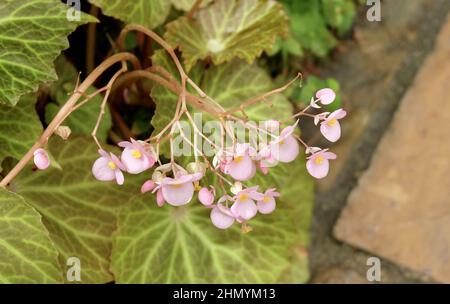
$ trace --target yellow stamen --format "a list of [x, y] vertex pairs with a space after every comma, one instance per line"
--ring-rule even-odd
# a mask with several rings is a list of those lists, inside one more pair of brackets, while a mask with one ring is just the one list
[[262, 201], [265, 203], [268, 203], [270, 201], [270, 197], [269, 196], [265, 196]]
[[138, 150], [133, 150], [132, 152], [132, 156], [137, 159], [141, 158], [142, 157], [142, 153]]
[[336, 124], [337, 120], [336, 119], [332, 119], [327, 122], [328, 126], [332, 127], [333, 126]]
[[317, 156], [314, 161], [315, 163], [319, 165], [323, 163], [324, 159], [324, 157], [322, 156]]
[[244, 193], [240, 195], [239, 198], [240, 201], [245, 201], [249, 199], [249, 195], [245, 193]]
[[197, 181], [195, 184], [195, 191], [200, 191], [202, 187], [200, 185]]
[[115, 170], [117, 167], [117, 166], [114, 162], [110, 161], [109, 163], [108, 161], [108, 166], [111, 170]]
[[281, 145], [285, 144], [285, 140], [282, 140], [282, 142], [281, 140], [279, 144]]
[[235, 157], [234, 160], [235, 163], [240, 163], [243, 159], [245, 157], [241, 156], [237, 156], [239, 157]]

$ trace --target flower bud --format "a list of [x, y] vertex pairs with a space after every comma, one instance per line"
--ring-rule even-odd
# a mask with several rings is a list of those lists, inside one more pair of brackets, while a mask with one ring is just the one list
[[155, 187], [156, 186], [153, 180], [148, 180], [145, 182], [144, 183], [141, 188], [141, 193], [145, 193], [153, 190]]
[[41, 148], [38, 148], [34, 153], [34, 162], [37, 168], [41, 170], [44, 170], [48, 168], [50, 164], [49, 156], [45, 150]]

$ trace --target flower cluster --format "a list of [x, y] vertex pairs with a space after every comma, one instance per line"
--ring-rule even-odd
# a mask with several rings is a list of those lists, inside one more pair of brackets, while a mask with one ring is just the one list
[[[260, 185], [246, 186], [242, 184], [252, 179], [259, 169], [265, 175], [271, 168], [279, 163], [289, 163], [295, 160], [300, 152], [300, 144], [304, 146], [307, 157], [306, 167], [308, 172], [317, 179], [325, 178], [329, 171], [329, 160], [336, 159], [336, 154], [328, 150], [309, 146], [295, 133], [299, 120], [292, 125], [284, 127], [279, 134], [274, 134], [280, 129], [281, 121], [269, 120], [261, 123], [257, 128], [258, 137], [262, 134], [270, 136], [268, 141], [256, 143], [240, 142], [234, 139], [231, 145], [216, 146], [215, 153], [211, 163], [202, 153], [204, 161], [198, 160], [198, 155], [202, 151], [195, 151], [195, 162], [190, 163], [184, 168], [175, 162], [172, 150], [170, 162], [162, 164], [158, 154], [160, 137], [156, 137], [157, 141], [152, 143], [151, 139], [144, 141], [131, 140], [118, 143], [122, 150], [120, 157], [99, 148], [100, 157], [93, 163], [92, 172], [95, 178], [101, 181], [114, 181], [121, 186], [124, 182], [124, 172], [131, 174], [139, 174], [153, 168], [157, 164], [153, 170], [152, 177], [141, 186], [141, 193], [150, 192], [156, 196], [156, 204], [161, 207], [166, 203], [173, 206], [182, 206], [191, 202], [196, 192], [199, 201], [206, 208], [210, 209], [210, 217], [214, 226], [221, 229], [227, 229], [236, 222], [242, 225], [244, 231], [251, 231], [247, 223], [259, 213], [264, 214], [272, 213], [276, 207], [276, 198], [280, 196], [275, 188], [259, 191]], [[336, 96], [333, 90], [326, 88], [318, 91], [304, 110], [294, 115], [293, 118], [303, 116], [312, 117], [316, 126], [320, 124], [320, 131], [327, 140], [335, 143], [341, 136], [340, 120], [346, 116], [346, 112], [341, 108], [333, 112], [324, 112], [314, 115], [306, 112], [309, 108], [318, 109], [333, 102]], [[35, 165], [40, 169], [46, 169], [50, 163], [48, 155], [44, 149], [37, 149], [34, 154]], [[205, 176], [208, 169], [219, 178], [221, 195], [217, 197], [218, 190], [207, 182]], [[170, 137], [172, 139], [174, 129], [179, 123], [174, 121]]]

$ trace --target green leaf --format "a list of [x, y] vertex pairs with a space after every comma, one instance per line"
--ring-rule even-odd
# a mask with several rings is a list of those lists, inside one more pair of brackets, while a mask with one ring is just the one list
[[0, 5], [0, 104], [15, 105], [23, 94], [36, 91], [39, 84], [56, 79], [56, 75], [53, 69], [53, 62], [60, 52], [69, 46], [66, 36], [70, 33], [80, 24], [97, 21], [94, 17], [82, 13], [79, 21], [68, 21], [67, 16], [68, 6], [59, 1], [49, 0], [20, 1], [16, 0], [1, 0]]
[[325, 56], [336, 46], [337, 42], [335, 38], [327, 28], [324, 20], [320, 12], [319, 1], [313, 0], [308, 0], [306, 1], [302, 1], [298, 4], [295, 12], [291, 17], [291, 29], [294, 37], [299, 41], [303, 48], [311, 51], [315, 55], [321, 57]]
[[121, 20], [127, 23], [133, 23], [142, 25], [152, 29], [158, 26], [164, 22], [169, 14], [171, 3], [167, 0], [132, 0], [134, 1], [126, 0], [88, 0], [93, 4], [101, 8], [103, 13], [104, 14]]
[[[215, 66], [205, 71], [201, 87], [206, 93], [212, 97], [226, 109], [237, 107], [247, 100], [274, 89], [271, 79], [264, 70], [255, 64], [249, 65], [242, 61], [236, 60], [226, 64]], [[279, 120], [287, 120], [292, 114], [292, 108], [287, 99], [281, 94], [276, 94], [266, 98], [266, 102], [261, 102], [249, 107], [245, 112], [251, 120], [257, 122], [268, 119], [270, 117], [275, 117]]]
[[[45, 117], [47, 124], [51, 121], [68, 99], [70, 94], [74, 91], [78, 76], [78, 74], [74, 66], [61, 54], [55, 62], [55, 68], [58, 75], [58, 80], [52, 84], [50, 94], [55, 103], [48, 103], [45, 110]], [[90, 135], [96, 123], [98, 115], [100, 111], [100, 106], [103, 98], [101, 93], [93, 98], [87, 103], [71, 114], [63, 123], [71, 128], [73, 134], [81, 134]], [[106, 141], [110, 129], [112, 125], [110, 112], [107, 109], [105, 112], [97, 133], [97, 137], [102, 141]], [[86, 94], [90, 94], [96, 91], [95, 87], [90, 87], [86, 92]]]
[[24, 284], [63, 283], [63, 278], [59, 267], [58, 258], [58, 254], [42, 222], [41, 217], [34, 209], [27, 204], [23, 198], [0, 187], [0, 283]]
[[237, 57], [244, 59], [251, 63], [257, 57], [265, 50], [269, 51], [273, 48], [276, 37], [287, 34], [287, 18], [281, 5], [271, 0], [218, 0], [211, 5], [198, 11], [195, 16], [194, 20], [190, 20], [185, 17], [181, 17], [167, 25], [166, 38], [171, 45], [180, 47], [187, 70], [193, 67], [197, 60], [211, 57], [214, 64], [218, 65]]
[[[190, 10], [193, 6], [197, 0], [171, 0], [173, 6], [179, 10], [186, 11], [190, 11]], [[206, 6], [214, 0], [204, 0], [203, 2], [202, 0], [200, 7], [204, 7]]]
[[355, 5], [352, 0], [322, 0], [323, 14], [326, 21], [330, 26], [336, 28], [339, 35], [346, 33], [352, 26], [354, 18], [356, 14], [356, 10]]
[[55, 169], [34, 172], [27, 166], [11, 184], [11, 189], [23, 196], [43, 217], [43, 221], [61, 257], [60, 261], [64, 270], [67, 258], [76, 257], [80, 259], [81, 265], [81, 283], [104, 283], [114, 279], [110, 271], [111, 235], [116, 226], [116, 213], [129, 199], [133, 195], [139, 192], [139, 185], [136, 180], [127, 176], [125, 185], [119, 186], [114, 183], [100, 182], [93, 177], [91, 170], [93, 162], [98, 158], [97, 147], [92, 140], [81, 137], [73, 137], [66, 142], [59, 138], [53, 138], [49, 145], [49, 150], [62, 167], [62, 171]]
[[210, 209], [205, 208], [196, 200], [186, 206], [177, 208], [167, 205], [161, 208], [157, 207], [153, 195], [142, 195], [133, 200], [129, 205], [120, 211], [118, 219], [118, 229], [114, 236], [112, 259], [112, 269], [118, 283], [277, 283], [281, 282], [296, 283], [304, 282], [308, 279], [307, 262], [307, 255], [298, 255], [299, 250], [304, 250], [309, 241], [308, 231], [312, 209], [312, 180], [305, 172], [304, 160], [300, 159], [292, 164], [284, 165], [279, 170], [285, 174], [272, 186], [279, 186], [282, 193], [276, 211], [269, 215], [257, 215], [250, 223], [254, 230], [247, 234], [241, 232], [238, 224], [225, 231], [214, 228], [209, 217]]
[[40, 121], [35, 109], [35, 105], [36, 97], [32, 94], [27, 94], [22, 97], [18, 105], [14, 107], [4, 105], [0, 105], [0, 163], [8, 156], [19, 160], [29, 149], [39, 137], [43, 129]]

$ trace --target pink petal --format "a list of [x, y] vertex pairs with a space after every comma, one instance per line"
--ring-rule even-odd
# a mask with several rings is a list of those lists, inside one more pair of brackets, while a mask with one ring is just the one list
[[210, 217], [213, 224], [215, 226], [220, 229], [226, 229], [230, 227], [234, 222], [234, 218], [224, 213], [218, 208], [216, 207], [211, 210], [211, 212]]
[[318, 179], [324, 178], [328, 174], [329, 168], [329, 161], [325, 158], [321, 164], [319, 164], [315, 163], [315, 157], [312, 157], [307, 161], [306, 166], [309, 173], [314, 177]]
[[118, 169], [116, 169], [115, 172], [115, 178], [117, 182], [118, 185], [123, 185], [124, 181], [124, 176], [122, 172]]
[[238, 161], [234, 160], [230, 162], [231, 163], [226, 166], [226, 173], [233, 177], [236, 180], [240, 181], [244, 181], [250, 179], [255, 175], [256, 171], [256, 166], [252, 159], [247, 155], [245, 154], [245, 155], [240, 157]]
[[300, 150], [299, 145], [296, 139], [292, 136], [289, 136], [281, 142], [274, 146], [272, 151], [274, 158], [281, 162], [286, 163], [293, 162], [291, 161], [295, 160], [298, 155]]
[[210, 206], [213, 203], [214, 199], [214, 195], [212, 192], [212, 191], [205, 187], [204, 187], [200, 189], [198, 196], [199, 200], [202, 204], [206, 206]]
[[255, 216], [258, 210], [256, 205], [253, 200], [249, 199], [242, 201], [239, 200], [234, 203], [231, 208], [231, 212], [237, 217], [239, 217], [245, 220], [249, 220]]
[[123, 142], [119, 142], [118, 145], [119, 146], [123, 148], [126, 148], [133, 149], [134, 145], [130, 142], [126, 141], [121, 141]]
[[110, 153], [109, 157], [111, 161], [115, 163], [120, 170], [126, 171], [126, 169], [125, 165], [121, 162], [117, 156], [112, 153]]
[[194, 192], [194, 187], [192, 182], [189, 182], [181, 184], [176, 185], [164, 184], [162, 187], [162, 194], [166, 202], [174, 206], [179, 206], [184, 205], [190, 202], [193, 196]]
[[320, 99], [321, 103], [325, 105], [332, 103], [335, 100], [336, 96], [335, 92], [331, 89], [329, 88], [325, 88], [316, 92], [316, 98]]
[[267, 175], [269, 171], [268, 167], [266, 166], [265, 165], [261, 160], [258, 164], [258, 166], [261, 171], [264, 175]]
[[341, 130], [340, 126], [339, 121], [335, 121], [332, 127], [328, 125], [328, 120], [325, 120], [325, 121], [321, 123], [320, 130], [324, 137], [328, 140], [332, 142], [335, 142], [340, 138], [341, 134]]
[[34, 152], [34, 162], [37, 168], [41, 170], [44, 170], [48, 168], [50, 164], [50, 161], [47, 153], [44, 149], [40, 148]]
[[153, 180], [148, 180], [145, 182], [144, 183], [141, 188], [141, 193], [145, 193], [151, 191], [155, 188], [156, 185]]
[[329, 159], [336, 159], [337, 157], [337, 155], [335, 153], [331, 152], [330, 152], [325, 151], [321, 153], [324, 158]]
[[124, 165], [125, 165], [126, 169], [127, 172], [133, 174], [137, 174], [142, 172], [150, 168], [150, 164], [149, 160], [145, 154], [142, 154], [141, 150], [137, 150], [140, 154], [141, 152], [141, 157], [137, 158], [133, 156], [133, 151], [135, 151], [136, 149], [125, 148], [122, 153], [121, 156], [121, 160]]
[[156, 193], [156, 201], [158, 206], [161, 207], [163, 206], [165, 202], [164, 199], [161, 189], [159, 189]]
[[101, 156], [108, 158], [110, 157], [109, 153], [102, 149], [99, 149], [98, 152]]
[[345, 117], [347, 113], [346, 112], [346, 111], [342, 109], [339, 109], [335, 111], [330, 114], [328, 118], [331, 119], [341, 119]]
[[116, 179], [115, 170], [111, 169], [108, 165], [111, 160], [109, 158], [103, 157], [99, 157], [94, 163], [92, 168], [92, 172], [94, 176], [97, 180], [104, 181], [111, 181]]
[[276, 204], [275, 199], [272, 197], [270, 197], [267, 202], [265, 202], [262, 200], [258, 201], [257, 204], [258, 211], [263, 214], [267, 214], [271, 213], [275, 210]]

